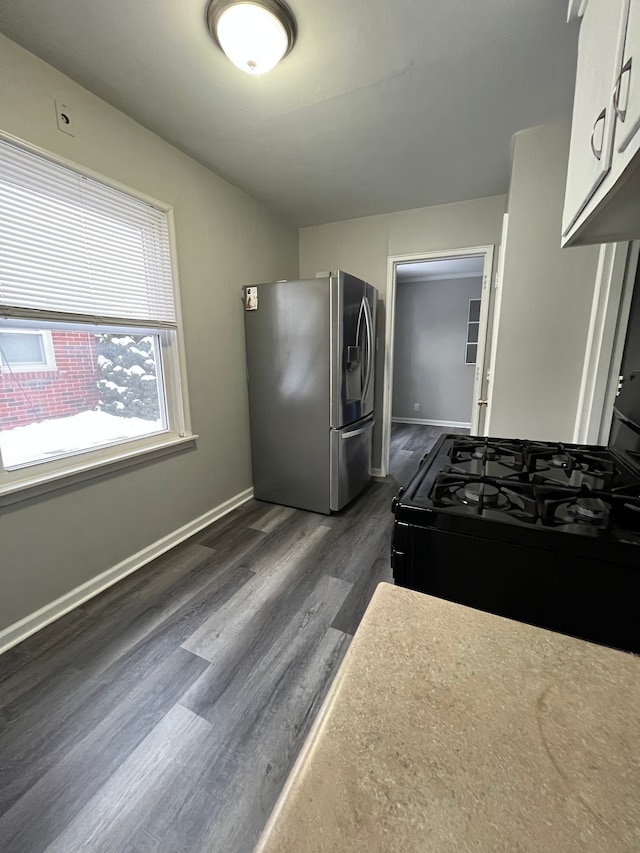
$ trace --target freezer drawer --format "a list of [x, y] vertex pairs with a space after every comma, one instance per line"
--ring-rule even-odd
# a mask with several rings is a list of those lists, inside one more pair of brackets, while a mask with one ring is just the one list
[[341, 429], [331, 430], [330, 437], [331, 459], [331, 511], [339, 511], [352, 500], [364, 489], [370, 478], [373, 427], [375, 422], [373, 418], [366, 418]]

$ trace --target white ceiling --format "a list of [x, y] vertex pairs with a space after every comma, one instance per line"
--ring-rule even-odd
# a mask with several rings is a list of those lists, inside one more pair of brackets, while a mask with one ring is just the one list
[[289, 0], [298, 22], [299, 38], [291, 54], [270, 74], [255, 79], [235, 68], [211, 41], [204, 22], [204, 0], [1, 0], [0, 31], [300, 226], [505, 193], [508, 186], [511, 135], [520, 129], [553, 120], [570, 112], [577, 51], [576, 25], [566, 25], [566, 0], [315, 0]]
[[473, 256], [448, 259], [398, 264], [396, 268], [396, 282], [401, 283], [433, 279], [461, 277], [481, 276], [484, 268], [484, 256]]

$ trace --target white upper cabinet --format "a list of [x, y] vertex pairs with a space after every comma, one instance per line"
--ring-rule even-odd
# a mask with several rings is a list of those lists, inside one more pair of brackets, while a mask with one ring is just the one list
[[584, 245], [640, 239], [640, 0], [570, 0], [569, 18], [582, 17], [580, 33], [577, 75], [562, 234], [562, 245]]
[[629, 8], [622, 67], [619, 73], [614, 94], [614, 106], [617, 115], [616, 150], [621, 153], [625, 151], [633, 138], [640, 128], [640, 4], [632, 3]]
[[624, 14], [628, 0], [589, 0], [581, 25], [569, 164], [563, 221], [563, 234], [567, 234], [611, 168], [615, 120], [613, 93], [618, 75], [624, 35]]

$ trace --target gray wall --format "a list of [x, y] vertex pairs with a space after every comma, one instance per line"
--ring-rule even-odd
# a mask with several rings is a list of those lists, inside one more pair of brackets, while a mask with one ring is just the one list
[[[243, 283], [298, 276], [298, 232], [255, 201], [26, 51], [0, 35], [0, 129], [78, 163], [174, 206], [186, 351], [193, 428], [200, 436], [195, 450], [184, 452], [0, 511], [0, 629], [57, 598], [251, 486], [243, 317], [239, 295]], [[57, 131], [53, 98], [72, 105], [76, 127], [76, 139]]]
[[[398, 282], [396, 296], [393, 397], [393, 418], [412, 418], [470, 423], [475, 367], [465, 364], [465, 349], [469, 303], [469, 299], [480, 299], [482, 291], [482, 276], [472, 278], [431, 280], [420, 282]], [[414, 403], [420, 404], [420, 412], [414, 411]]]
[[560, 249], [561, 222], [568, 158], [570, 122], [558, 122], [516, 134], [509, 200], [509, 224], [504, 256], [504, 281], [491, 402], [490, 433], [497, 436], [518, 436], [543, 440], [571, 441], [577, 412], [579, 393], [599, 252], [599, 247]]
[[303, 277], [313, 277], [316, 272], [343, 269], [366, 280], [376, 287], [381, 298], [378, 315], [378, 349], [376, 365], [376, 399], [377, 420], [374, 435], [373, 466], [379, 468], [381, 453], [385, 324], [386, 314], [384, 301], [386, 292], [388, 256], [418, 253], [499, 244], [506, 203], [506, 196], [495, 196], [471, 201], [357, 219], [300, 229], [300, 272]]

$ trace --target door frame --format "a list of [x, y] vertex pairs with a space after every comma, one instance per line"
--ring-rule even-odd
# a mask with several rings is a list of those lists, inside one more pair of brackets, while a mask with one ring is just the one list
[[479, 429], [480, 415], [479, 408], [476, 402], [480, 397], [486, 374], [485, 368], [487, 353], [487, 335], [490, 313], [491, 286], [493, 271], [494, 245], [472, 247], [389, 256], [387, 260], [387, 283], [385, 301], [386, 316], [385, 321], [385, 348], [383, 394], [381, 476], [387, 476], [389, 469], [392, 411], [393, 370], [395, 335], [396, 267], [404, 263], [437, 260], [452, 260], [463, 257], [476, 256], [484, 256], [478, 347], [478, 360], [476, 364], [471, 419], [472, 434]]
[[509, 213], [504, 213], [500, 244], [497, 249], [497, 267], [492, 292], [490, 311], [490, 317], [492, 317], [492, 331], [488, 357], [486, 356], [488, 363], [486, 374], [487, 381], [486, 390], [487, 405], [483, 425], [483, 435], [491, 435], [491, 422], [493, 397], [492, 390], [494, 378], [497, 353], [498, 336], [501, 314], [504, 277], [504, 258], [508, 236]]
[[573, 439], [574, 443], [606, 445], [609, 441], [613, 418], [613, 409], [618, 390], [619, 378], [640, 251], [640, 241], [629, 243], [606, 244], [601, 247], [594, 290]]

